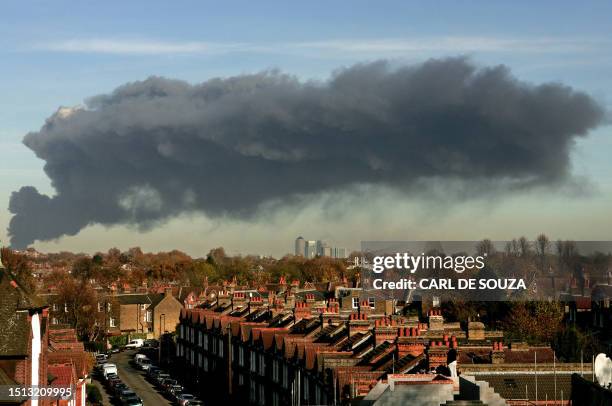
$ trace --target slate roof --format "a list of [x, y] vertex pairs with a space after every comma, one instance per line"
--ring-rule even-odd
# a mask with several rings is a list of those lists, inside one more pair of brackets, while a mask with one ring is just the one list
[[308, 334], [312, 332], [316, 329], [320, 327], [320, 320], [317, 318], [305, 318], [300, 320], [295, 324], [291, 327], [290, 334]]
[[[481, 374], [476, 375], [476, 379], [488, 382], [493, 389], [503, 398], [508, 400], [519, 399], [525, 399], [527, 393], [529, 400], [535, 400], [536, 382], [533, 372], [525, 372], [527, 373]], [[537, 389], [538, 395], [538, 400], [542, 401], [546, 400], [548, 394], [548, 400], [553, 399], [554, 395], [555, 378], [553, 374], [539, 374], [537, 381], [538, 385]], [[566, 401], [571, 393], [571, 374], [557, 372], [556, 376], [557, 394], [557, 398], [560, 399], [562, 390]]]
[[153, 307], [160, 302], [164, 295], [155, 293], [157, 294], [118, 294], [116, 297], [118, 301], [121, 305], [148, 304]]
[[417, 367], [421, 364], [421, 361], [425, 361], [425, 355], [423, 354], [416, 356], [408, 354], [396, 361], [394, 365], [393, 363], [389, 364], [384, 372], [391, 373], [410, 373], [410, 371]]
[[392, 344], [387, 341], [385, 341], [379, 345], [373, 350], [364, 356], [358, 365], [366, 365], [371, 364], [370, 360], [374, 360], [379, 356], [380, 356], [386, 352], [388, 352]]
[[2, 322], [2, 327], [0, 330], [0, 356], [18, 357], [27, 356], [28, 352], [28, 344], [30, 336], [30, 324], [28, 320], [29, 309], [34, 309], [39, 308], [40, 303], [37, 299], [33, 297], [15, 281], [10, 272], [4, 269], [0, 269], [0, 319]]
[[0, 385], [17, 385], [17, 383], [7, 375], [5, 371], [1, 368], [0, 369]]

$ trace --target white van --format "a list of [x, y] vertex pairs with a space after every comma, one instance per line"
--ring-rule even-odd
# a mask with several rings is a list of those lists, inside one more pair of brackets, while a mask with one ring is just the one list
[[108, 374], [115, 373], [113, 374], [117, 374], [117, 369], [116, 364], [108, 363], [107, 363], [102, 366], [102, 373], [105, 379], [107, 378]]
[[144, 343], [144, 339], [133, 339], [124, 347], [127, 349], [134, 349], [142, 347]]

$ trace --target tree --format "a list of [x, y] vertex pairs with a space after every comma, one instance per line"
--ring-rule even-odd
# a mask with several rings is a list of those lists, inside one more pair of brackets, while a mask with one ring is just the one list
[[[87, 281], [83, 281], [72, 278], [66, 278], [59, 287], [57, 294], [51, 301], [60, 309], [66, 309], [64, 322], [68, 324], [75, 329], [80, 339], [84, 341], [95, 341], [104, 331], [107, 304], [106, 305], [104, 300], [100, 300], [96, 292]], [[98, 307], [99, 301], [103, 308], [100, 312]]]
[[560, 330], [563, 317], [563, 312], [559, 304], [555, 302], [519, 302], [514, 305], [505, 321], [506, 330], [510, 336], [530, 342], [540, 343], [545, 342], [551, 342], [555, 336]]
[[489, 239], [484, 239], [478, 243], [477, 246], [477, 251], [478, 255], [485, 255], [489, 256], [494, 254], [496, 251], [493, 242]]
[[6, 247], [1, 249], [0, 256], [5, 267], [10, 271], [17, 282], [27, 290], [31, 292], [35, 291], [35, 282], [28, 258], [23, 254], [18, 253]]
[[520, 255], [523, 257], [528, 257], [531, 253], [531, 245], [530, 243], [525, 236], [521, 236], [518, 240], [519, 249], [520, 251]]
[[540, 270], [543, 274], [545, 272], [546, 262], [546, 258], [550, 248], [550, 240], [546, 235], [542, 233], [536, 237], [535, 246], [536, 252], [540, 260]]

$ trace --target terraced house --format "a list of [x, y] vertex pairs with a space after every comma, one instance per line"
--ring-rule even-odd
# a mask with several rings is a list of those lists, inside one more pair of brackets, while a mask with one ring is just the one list
[[[520, 343], [506, 343], [503, 331], [486, 330], [481, 322], [447, 322], [439, 308], [431, 308], [422, 316], [389, 315], [376, 310], [387, 306], [375, 306], [366, 297], [353, 306], [353, 295], [327, 297], [321, 292], [288, 292], [284, 296], [235, 291], [220, 293], [215, 300], [199, 307], [182, 311], [177, 332], [176, 360], [178, 373], [182, 374], [190, 389], [209, 402], [233, 401], [238, 404], [269, 405], [349, 404], [360, 401], [373, 405], [393, 404], [398, 402], [436, 406], [455, 399], [477, 400], [489, 405], [517, 405], [529, 401], [550, 401], [571, 393], [571, 373], [582, 373], [585, 377], [590, 376], [589, 366], [558, 363], [550, 346], [533, 347]], [[542, 378], [534, 380], [534, 358]]]

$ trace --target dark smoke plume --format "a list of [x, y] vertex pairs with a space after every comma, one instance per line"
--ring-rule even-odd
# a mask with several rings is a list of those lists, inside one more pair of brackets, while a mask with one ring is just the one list
[[243, 218], [256, 215], [262, 204], [270, 201], [290, 203], [291, 199], [366, 184], [377, 184], [414, 194], [415, 185], [438, 179], [451, 179], [472, 184], [491, 182], [522, 187], [554, 184], [570, 176], [570, 152], [575, 140], [602, 122], [603, 110], [590, 96], [559, 84], [530, 85], [516, 80], [505, 67], [478, 68], [461, 57], [396, 68], [384, 62], [357, 65], [337, 72], [326, 82], [305, 82], [275, 71], [207, 81], [199, 85], [157, 77], [121, 86], [110, 94], [93, 97], [83, 109], [59, 109], [38, 132], [28, 133], [23, 142], [46, 162], [45, 169], [57, 194], [52, 197], [40, 194], [34, 187], [24, 187], [12, 195], [9, 210], [14, 214], [9, 229], [13, 246], [22, 247], [35, 241], [76, 234], [89, 224], [128, 224], [146, 228], [183, 213], [200, 212], [210, 217], [225, 216]]

